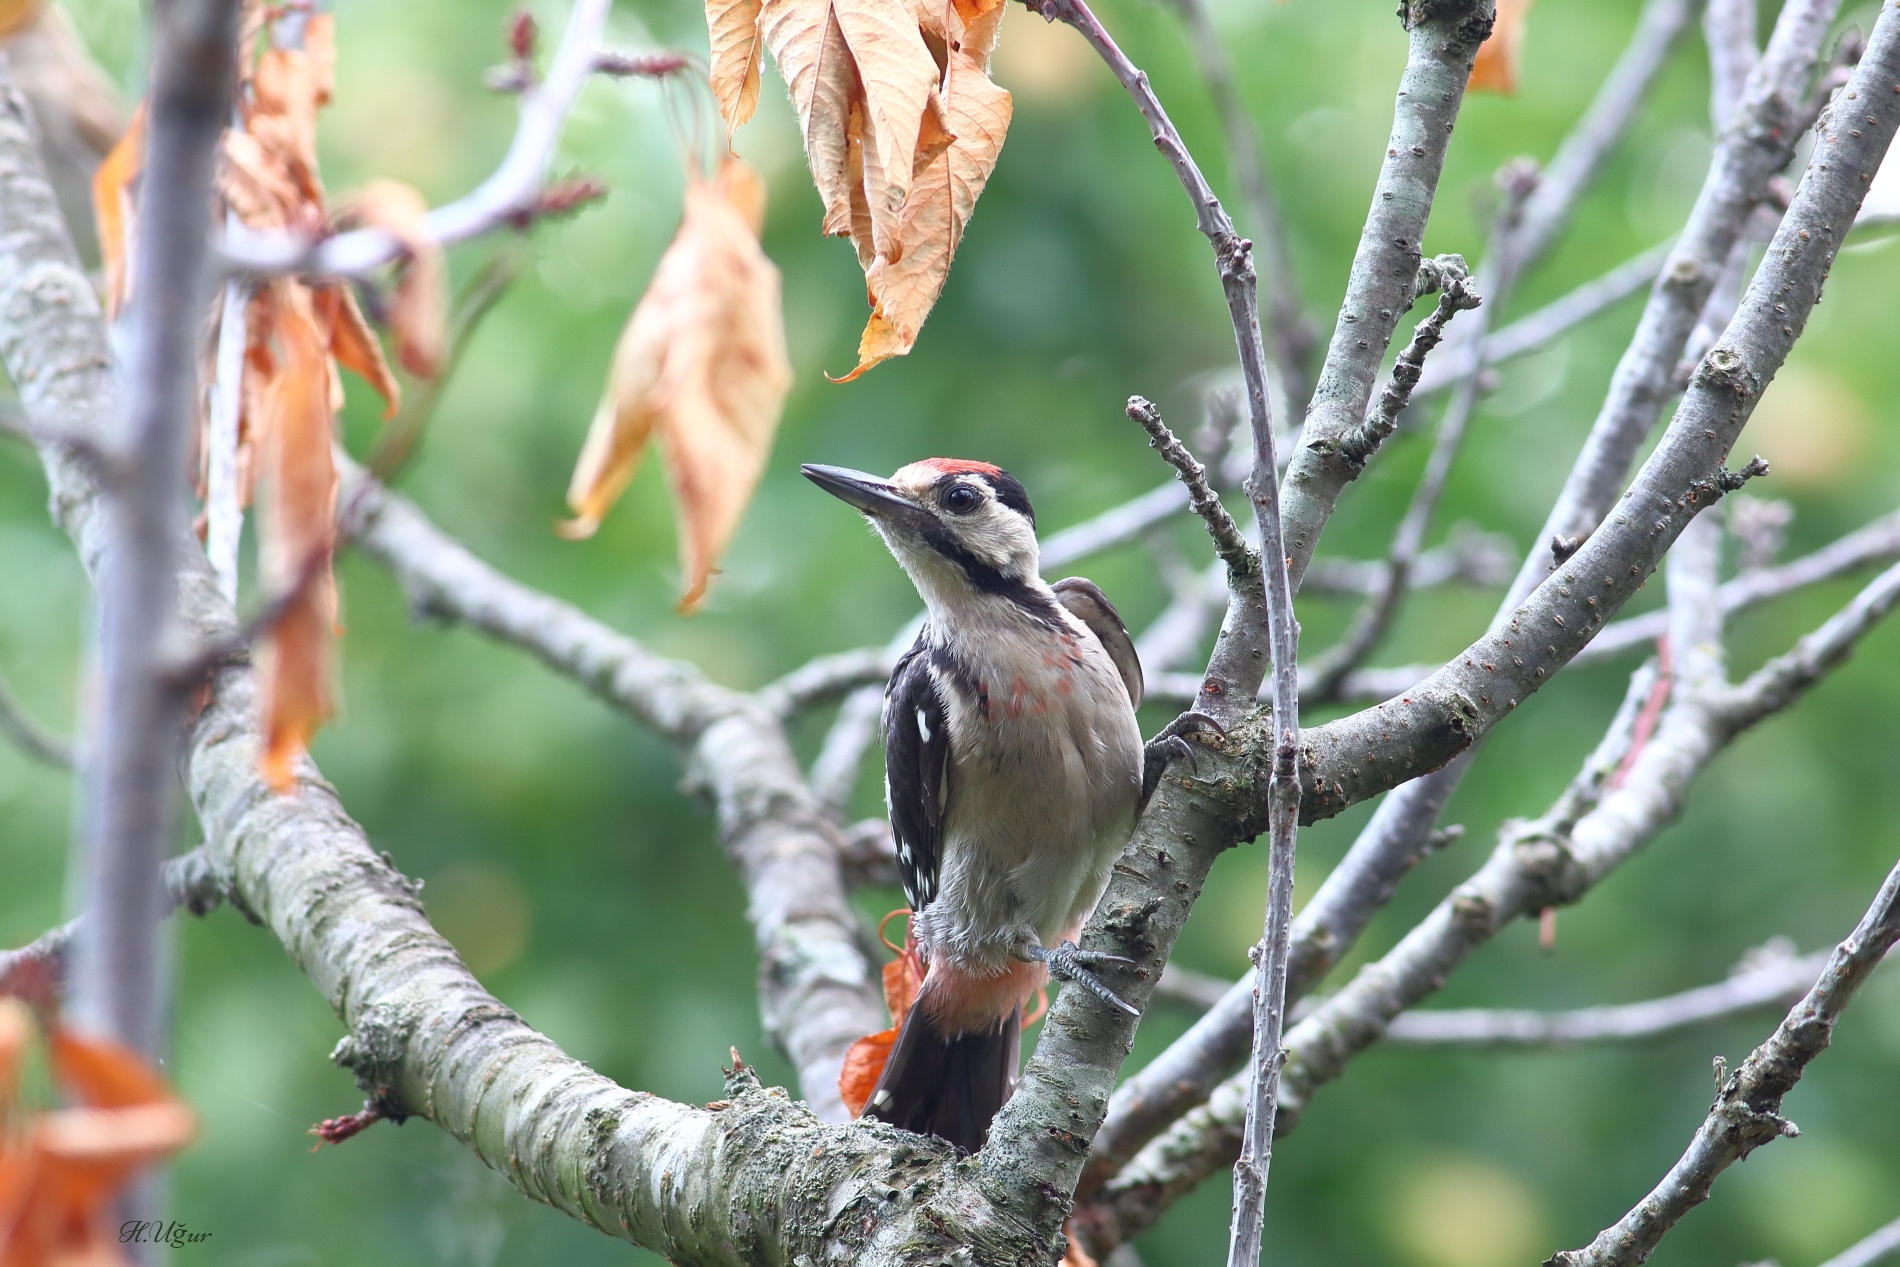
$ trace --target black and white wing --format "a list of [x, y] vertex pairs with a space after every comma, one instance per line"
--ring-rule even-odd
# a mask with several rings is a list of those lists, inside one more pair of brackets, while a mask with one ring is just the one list
[[1069, 577], [1055, 582], [1052, 588], [1059, 602], [1093, 632], [1114, 664], [1122, 679], [1133, 706], [1139, 707], [1143, 699], [1144, 683], [1141, 666], [1134, 644], [1114, 606], [1094, 583], [1079, 577]]
[[933, 901], [937, 893], [947, 781], [949, 743], [946, 710], [930, 667], [932, 652], [921, 632], [918, 640], [900, 660], [887, 686], [883, 723], [887, 798], [899, 870], [911, 909], [920, 912]]

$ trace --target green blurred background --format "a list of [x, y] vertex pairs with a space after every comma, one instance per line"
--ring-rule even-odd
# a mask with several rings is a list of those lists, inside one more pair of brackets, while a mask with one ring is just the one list
[[[1183, 432], [1198, 422], [1203, 375], [1231, 364], [1232, 342], [1206, 247], [1132, 108], [1073, 33], [1011, 10], [995, 74], [1017, 96], [1013, 131], [918, 350], [845, 387], [824, 380], [852, 366], [864, 290], [848, 245], [824, 239], [790, 110], [771, 70], [759, 117], [736, 140], [773, 189], [765, 246], [782, 269], [796, 384], [765, 481], [701, 615], [676, 617], [677, 569], [663, 470], [651, 461], [595, 540], [565, 544], [550, 532], [617, 333], [676, 224], [682, 173], [672, 121], [704, 107], [643, 82], [588, 87], [556, 168], [605, 176], [606, 202], [532, 233], [531, 267], [476, 336], [402, 488], [489, 561], [737, 687], [758, 685], [818, 653], [885, 641], [915, 610], [910, 586], [856, 519], [797, 477], [802, 460], [886, 470], [927, 454], [985, 457], [1019, 474], [1053, 530], [1155, 485], [1166, 475], [1120, 410], [1129, 392], [1151, 395]], [[379, 848], [426, 882], [429, 911], [487, 985], [568, 1050], [628, 1086], [691, 1100], [714, 1099], [729, 1045], [781, 1083], [790, 1073], [761, 1037], [743, 896], [666, 746], [518, 653], [413, 619], [386, 574], [345, 556], [344, 711], [314, 753]], [[1275, 1156], [1267, 1241], [1278, 1264], [1504, 1267], [1584, 1241], [1661, 1176], [1708, 1106], [1712, 1056], [1738, 1061], [1773, 1025], [1764, 1013], [1651, 1044], [1550, 1054], [1369, 1052], [1319, 1098]], [[212, 1240], [165, 1254], [245, 1267], [656, 1261], [525, 1200], [427, 1123], [379, 1127], [339, 1148], [312, 1153], [306, 1127], [361, 1100], [327, 1056], [342, 1028], [268, 935], [227, 912], [177, 924], [175, 1077], [203, 1118], [203, 1135], [172, 1170], [172, 1214]], [[1699, 781], [1683, 819], [1563, 918], [1553, 955], [1526, 923], [1481, 949], [1434, 1003], [1551, 1008], [1637, 999], [1719, 979], [1745, 949], [1782, 934], [1809, 951], [1844, 935], [1900, 849], [1900, 627], [1887, 627], [1797, 709], [1743, 738]], [[1219, 0], [1214, 9], [1282, 193], [1310, 314], [1328, 334], [1387, 131], [1405, 41], [1388, 0]], [[1900, 970], [1879, 975], [1786, 1106], [1803, 1133], [1738, 1166], [1665, 1245], [1657, 1262], [1810, 1266], [1900, 1211]], [[1750, 491], [1794, 503], [1789, 554], [1815, 547], [1900, 501], [1900, 247], [1890, 238], [1849, 248], [1808, 333], [1742, 439], [1777, 469]], [[513, 108], [480, 88], [508, 9], [500, 0], [338, 1], [339, 85], [321, 133], [331, 189], [396, 176], [445, 201], [482, 179], [508, 142]], [[1634, 299], [1503, 373], [1475, 421], [1433, 539], [1466, 522], [1528, 547], [1588, 425], [1640, 304]], [[1501, 161], [1550, 155], [1631, 32], [1636, 0], [1544, 0], [1531, 17], [1519, 96], [1472, 98], [1452, 146], [1426, 248], [1479, 255]], [[1564, 239], [1498, 318], [1523, 313], [1675, 231], [1692, 201], [1710, 148], [1705, 54], [1691, 35]], [[1418, 868], [1339, 975], [1384, 949], [1485, 856], [1500, 820], [1540, 812], [1572, 773], [1620, 699], [1631, 662], [1565, 673], [1511, 719], [1450, 808], [1465, 840]], [[0, 447], [0, 665], [38, 715], [69, 729], [79, 693], [88, 592], [67, 542], [48, 525], [36, 460]], [[60, 919], [73, 788], [0, 745], [0, 945], [18, 944]], [[1143, 67], [1232, 205], [1217, 127], [1172, 13], [1134, 0], [1101, 0], [1104, 20]], [[1184, 965], [1232, 977], [1259, 931], [1265, 855], [1250, 845], [1223, 857], [1177, 952]], [[1376, 557], [1423, 463], [1428, 436], [1400, 436], [1346, 497], [1321, 554]], [[1497, 594], [1450, 587], [1414, 598], [1380, 663], [1449, 655], [1483, 628]], [[1138, 1247], [1156, 1267], [1219, 1261], [1227, 1232], [1227, 1183], [1216, 1179], [1178, 1206]], [[1730, 642], [1738, 673], [1783, 649], [1853, 592], [1840, 581], [1736, 621]], [[134, 0], [70, 0], [80, 30], [123, 86], [138, 82], [143, 23]], [[620, 46], [705, 48], [704, 18], [692, 0], [621, 0], [611, 26]], [[1138, 628], [1167, 601], [1149, 554], [1130, 546], [1085, 564]], [[1302, 833], [1298, 891], [1308, 895], [1366, 817], [1366, 807]], [[1315, 598], [1301, 609], [1309, 652], [1342, 629], [1349, 605]], [[1144, 1024], [1134, 1060], [1145, 1060], [1191, 1018], [1162, 1003]], [[352, 381], [347, 436], [359, 456], [374, 442], [376, 410]], [[867, 767], [856, 810], [878, 812], [878, 779]], [[809, 756], [828, 719], [818, 716], [794, 736]], [[565, 9], [542, 1], [533, 8], [552, 35]], [[1207, 550], [1185, 523], [1175, 539], [1195, 560]], [[872, 892], [868, 915], [901, 903], [896, 892]], [[490, 247], [454, 254], [466, 276]]]

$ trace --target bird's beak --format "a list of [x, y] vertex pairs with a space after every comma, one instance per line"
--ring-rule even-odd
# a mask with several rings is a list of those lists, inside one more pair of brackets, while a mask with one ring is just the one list
[[921, 509], [916, 503], [899, 493], [889, 481], [866, 473], [846, 468], [815, 464], [801, 465], [801, 473], [818, 486], [868, 515], [884, 518], [914, 518]]

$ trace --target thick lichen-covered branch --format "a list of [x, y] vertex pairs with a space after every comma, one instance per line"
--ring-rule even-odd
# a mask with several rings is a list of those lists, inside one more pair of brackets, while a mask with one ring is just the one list
[[347, 527], [359, 547], [391, 569], [418, 610], [520, 646], [670, 740], [685, 754], [689, 781], [712, 801], [724, 844], [744, 883], [760, 956], [761, 1002], [767, 1031], [798, 1067], [804, 1096], [829, 1120], [844, 1119], [836, 1085], [845, 1050], [860, 1036], [884, 1028], [884, 1011], [845, 896], [837, 829], [811, 794], [774, 713], [757, 698], [711, 684], [692, 666], [658, 656], [568, 605], [505, 578], [434, 528], [413, 506], [349, 467], [343, 501], [357, 516]]

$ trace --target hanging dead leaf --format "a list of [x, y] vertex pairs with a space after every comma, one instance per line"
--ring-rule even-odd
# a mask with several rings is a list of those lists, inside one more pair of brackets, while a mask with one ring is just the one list
[[759, 98], [762, 43], [760, 29], [763, 0], [706, 0], [710, 42], [710, 77], [713, 90], [729, 132], [737, 129], [753, 116]]
[[761, 32], [787, 85], [798, 118], [811, 174], [825, 210], [821, 231], [835, 235], [849, 232], [851, 180], [846, 136], [857, 91], [856, 72], [833, 6], [823, 0], [765, 0], [761, 13]]
[[942, 72], [923, 39], [913, 7], [897, 0], [834, 0], [832, 7], [858, 73], [858, 87], [864, 116], [861, 132], [864, 196], [869, 210], [875, 253], [895, 259], [903, 250], [898, 234], [905, 201], [911, 188], [925, 114], [930, 108]]
[[356, 373], [373, 387], [385, 402], [384, 420], [393, 417], [401, 405], [401, 389], [384, 356], [380, 343], [368, 325], [352, 288], [345, 283], [316, 289], [312, 295], [320, 315], [331, 333], [330, 353], [339, 365]]
[[418, 190], [401, 182], [385, 180], [373, 183], [350, 197], [350, 209], [364, 222], [385, 229], [401, 243], [407, 256], [400, 273], [390, 320], [400, 361], [411, 373], [432, 380], [441, 374], [446, 359], [447, 319], [447, 276], [441, 245], [430, 235], [427, 225], [428, 204]]
[[336, 383], [329, 351], [331, 339], [305, 289], [291, 282], [271, 282], [270, 330], [274, 335], [275, 370], [261, 394], [260, 413], [267, 422], [262, 439], [267, 490], [260, 557], [267, 587], [290, 598], [269, 634], [261, 661], [266, 741], [260, 764], [267, 779], [279, 793], [294, 787], [294, 763], [333, 707], [330, 689], [330, 655], [336, 615], [336, 595], [331, 569], [337, 477], [332, 452]]
[[[54, 1267], [63, 1263], [105, 1267], [123, 1262], [113, 1208], [116, 1197], [141, 1168], [185, 1145], [196, 1131], [194, 1117], [138, 1055], [120, 1045], [56, 1031], [52, 1045], [52, 1065], [58, 1080], [80, 1106], [34, 1114], [0, 1141], [0, 1262], [10, 1267]], [[9, 1073], [32, 1032], [25, 1009], [16, 1003], [0, 1007], [0, 1110], [16, 1109]]]
[[696, 606], [757, 485], [792, 377], [784, 342], [778, 273], [758, 244], [764, 201], [763, 183], [737, 158], [728, 158], [712, 181], [689, 179], [680, 228], [618, 342], [608, 384], [573, 475], [567, 500], [576, 518], [561, 527], [565, 536], [589, 536], [631, 479], [648, 440], [657, 427], [666, 448], [687, 589], [679, 604], [684, 611]]
[[922, 985], [924, 970], [916, 949], [913, 935], [907, 932], [905, 949], [882, 967], [882, 981], [887, 1009], [893, 1021], [892, 1027], [857, 1040], [847, 1051], [839, 1082], [841, 1098], [854, 1119], [860, 1116], [886, 1065], [902, 1025]]
[[865, 274], [874, 310], [861, 337], [858, 367], [839, 381], [850, 381], [875, 364], [910, 351], [947, 278], [952, 259], [977, 200], [998, 159], [1011, 115], [1011, 95], [992, 83], [976, 61], [960, 52], [950, 53], [944, 95], [949, 131], [955, 138], [917, 178], [906, 203], [899, 235], [902, 249], [893, 256], [880, 252]]
[[1517, 88], [1521, 49], [1528, 14], [1533, 0], [1497, 0], [1495, 21], [1491, 33], [1479, 50], [1468, 83], [1468, 90], [1494, 91], [1508, 95], [1515, 94]]
[[93, 178], [94, 215], [106, 280], [106, 304], [108, 315], [115, 318], [130, 297], [130, 262], [134, 251], [136, 230], [136, 183], [142, 170], [146, 107], [139, 105], [125, 131], [100, 164]]

